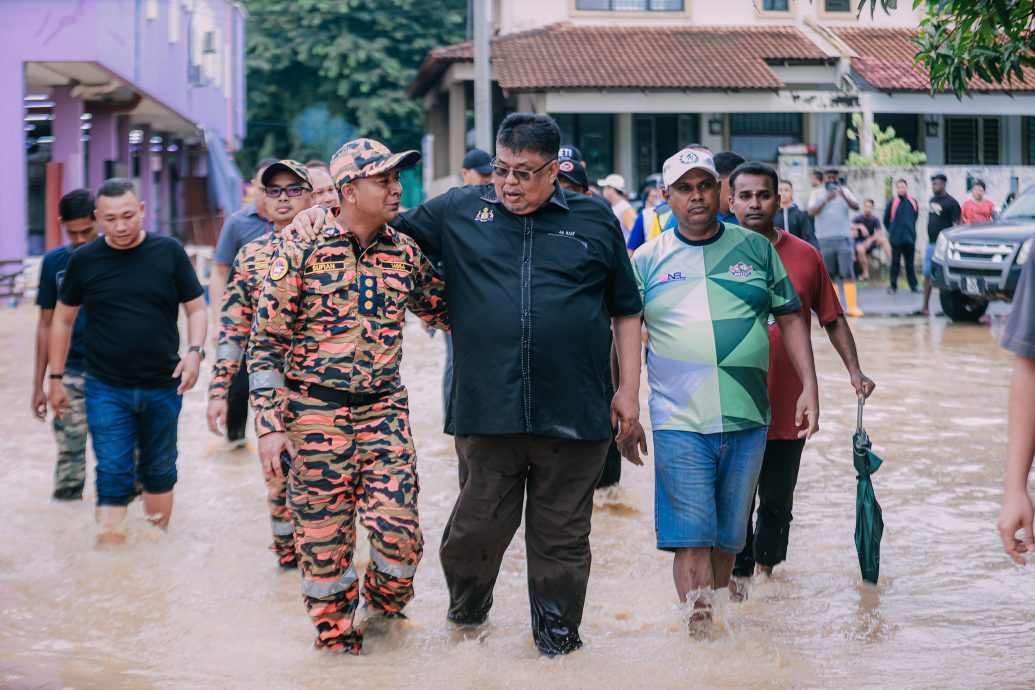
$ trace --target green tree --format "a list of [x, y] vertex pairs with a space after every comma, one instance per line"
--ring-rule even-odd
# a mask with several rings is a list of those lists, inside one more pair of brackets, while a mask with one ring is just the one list
[[[874, 123], [872, 127], [873, 137], [873, 157], [865, 157], [856, 152], [850, 152], [845, 165], [856, 167], [904, 167], [920, 165], [926, 161], [926, 153], [913, 151], [910, 146], [904, 139], [898, 138], [893, 127], [882, 129]], [[858, 133], [862, 125], [862, 116], [855, 112], [852, 116], [852, 127], [848, 129], [847, 136], [850, 140], [857, 141], [860, 137]]]
[[[1035, 0], [913, 0], [914, 9], [924, 8], [927, 14], [921, 20], [915, 43], [917, 47], [916, 65], [929, 73], [933, 92], [950, 91], [960, 98], [968, 92], [970, 81], [976, 77], [992, 83], [1008, 83], [1020, 88], [1033, 88], [1025, 84], [1022, 68], [1035, 66]], [[859, 0], [859, 12], [868, 6], [872, 15], [880, 7], [886, 11], [897, 4], [897, 0]]]
[[371, 136], [394, 148], [418, 148], [423, 129], [422, 106], [405, 92], [429, 50], [465, 40], [467, 0], [242, 0], [249, 14], [247, 34], [247, 106], [248, 134], [237, 160], [246, 176], [262, 156], [328, 159], [348, 136]]

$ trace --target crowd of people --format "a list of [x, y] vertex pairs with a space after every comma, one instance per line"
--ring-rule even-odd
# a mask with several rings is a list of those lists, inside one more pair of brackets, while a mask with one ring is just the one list
[[[876, 237], [872, 202], [859, 203], [829, 168], [802, 211], [793, 202], [793, 187], [766, 164], [690, 143], [666, 159], [649, 213], [629, 206], [624, 178], [609, 174], [593, 191], [578, 149], [563, 145], [557, 124], [548, 116], [513, 112], [498, 128], [494, 155], [474, 149], [463, 158], [463, 185], [403, 211], [400, 171], [421, 161], [418, 151], [394, 152], [371, 138], [346, 142], [329, 161], [266, 160], [255, 171], [256, 199], [227, 219], [215, 251], [208, 296], [220, 322], [206, 409], [209, 429], [236, 445], [244, 438], [250, 401], [267, 490], [273, 550], [280, 568], [300, 571], [302, 596], [320, 649], [359, 654], [367, 627], [404, 617], [425, 543], [417, 510], [417, 458], [410, 431], [408, 397], [399, 374], [406, 311], [448, 334], [444, 430], [456, 438], [458, 492], [439, 550], [449, 598], [447, 620], [466, 629], [486, 622], [504, 553], [524, 518], [532, 638], [541, 654], [551, 656], [577, 651], [591, 562], [589, 537], [595, 489], [619, 481], [621, 456], [640, 466], [647, 448], [638, 399], [645, 342], [655, 476], [656, 547], [673, 553], [673, 583], [692, 633], [709, 628], [717, 589], [742, 600], [750, 577], [769, 574], [786, 559], [795, 485], [805, 442], [819, 430], [819, 394], [809, 329], [814, 314], [845, 366], [853, 393], [865, 399], [876, 386], [862, 371], [847, 315], [859, 314], [854, 298], [855, 226]], [[96, 453], [98, 543], [124, 542], [126, 506], [141, 492], [146, 515], [158, 527], [168, 526], [176, 477], [177, 429], [182, 396], [199, 378], [208, 321], [203, 289], [181, 245], [145, 230], [146, 208], [129, 181], [113, 178], [92, 194], [79, 189], [63, 197], [59, 213], [71, 243], [46, 255], [41, 274], [33, 412], [44, 420], [49, 401], [59, 446], [54, 498], [77, 499], [84, 493], [86, 429]], [[912, 251], [899, 250], [920, 209], [902, 180], [884, 218], [893, 255], [903, 257], [912, 289]], [[364, 574], [355, 570], [356, 518], [369, 533], [371, 560]], [[942, 178], [935, 196], [947, 221], [955, 218]], [[176, 315], [187, 314], [187, 348], [182, 357]], [[848, 309], [839, 300], [836, 279], [842, 280]]]

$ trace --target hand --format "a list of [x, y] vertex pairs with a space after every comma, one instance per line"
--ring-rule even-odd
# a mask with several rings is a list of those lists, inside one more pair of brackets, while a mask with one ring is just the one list
[[832, 190], [826, 195], [826, 201], [828, 202], [834, 199], [837, 195], [839, 191], [839, 187], [838, 189]]
[[31, 406], [33, 411], [33, 415], [40, 421], [45, 421], [47, 416], [47, 405], [48, 401], [45, 393], [41, 387], [34, 388]]
[[[1004, 495], [1002, 507], [996, 525], [1006, 552], [1017, 565], [1024, 566], [1025, 562], [1022, 556], [1024, 552], [1035, 552], [1035, 537], [1033, 537], [1033, 506], [1025, 488], [1013, 490], [1007, 489]], [[1023, 540], [1016, 539], [1017, 530], [1023, 530]]]
[[639, 401], [636, 393], [630, 389], [620, 388], [612, 400], [610, 418], [612, 428], [619, 427], [619, 432], [614, 440], [620, 443], [631, 435], [639, 425]]
[[797, 401], [795, 419], [795, 426], [800, 428], [806, 419], [808, 420], [808, 427], [798, 432], [797, 437], [808, 439], [818, 432], [819, 428], [819, 404], [817, 390], [805, 389]]
[[227, 402], [225, 398], [219, 399], [210, 399], [208, 405], [206, 415], [210, 431], [217, 436], [222, 437], [225, 431], [226, 426], [227, 408]]
[[322, 207], [314, 206], [298, 213], [290, 224], [281, 231], [281, 236], [288, 240], [310, 242], [318, 238], [318, 228], [322, 227], [325, 221], [326, 213]]
[[876, 383], [860, 371], [851, 374], [851, 382], [856, 391], [858, 397], [868, 399], [876, 387]]
[[61, 419], [68, 406], [68, 397], [67, 392], [62, 382], [57, 379], [52, 379], [50, 385], [49, 403], [56, 418]]
[[626, 438], [618, 443], [619, 450], [622, 456], [634, 465], [643, 466], [643, 461], [639, 454], [647, 455], [646, 435], [642, 427], [637, 421], [636, 427]]
[[198, 378], [200, 369], [201, 357], [199, 353], [195, 351], [189, 351], [185, 357], [180, 360], [172, 375], [174, 379], [182, 376], [181, 382], [177, 389], [177, 393], [181, 395], [192, 389]]
[[292, 460], [296, 457], [297, 452], [286, 433], [282, 432], [271, 432], [260, 437], [258, 443], [259, 455], [265, 478], [268, 480], [272, 478], [284, 479], [281, 460], [281, 454], [286, 451]]

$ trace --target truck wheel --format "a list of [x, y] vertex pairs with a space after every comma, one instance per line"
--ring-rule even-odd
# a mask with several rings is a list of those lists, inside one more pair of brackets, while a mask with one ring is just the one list
[[956, 291], [940, 291], [939, 295], [942, 308], [946, 316], [954, 322], [977, 322], [984, 314], [988, 306], [988, 301], [978, 300]]

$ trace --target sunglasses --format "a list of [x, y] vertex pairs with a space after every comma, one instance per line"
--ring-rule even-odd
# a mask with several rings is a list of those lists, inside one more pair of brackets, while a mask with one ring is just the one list
[[555, 159], [551, 159], [547, 161], [540, 167], [532, 171], [515, 169], [504, 167], [496, 164], [495, 158], [490, 162], [493, 174], [497, 177], [505, 179], [512, 173], [519, 182], [526, 182], [530, 180], [532, 176], [546, 168]]
[[278, 198], [283, 193], [292, 198], [300, 196], [305, 192], [312, 191], [311, 188], [301, 185], [290, 185], [285, 187], [272, 186], [264, 188], [265, 194], [268, 198]]

